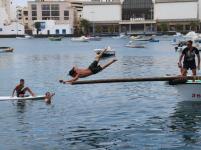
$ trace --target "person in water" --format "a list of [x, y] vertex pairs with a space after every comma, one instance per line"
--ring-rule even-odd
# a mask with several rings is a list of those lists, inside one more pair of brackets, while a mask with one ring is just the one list
[[98, 64], [103, 54], [107, 49], [104, 49], [101, 53], [97, 55], [95, 59], [90, 65], [88, 68], [80, 68], [74, 67], [69, 71], [69, 75], [74, 78], [70, 79], [72, 80], [63, 81], [65, 80], [60, 80], [60, 83], [71, 83], [79, 79], [80, 78], [88, 77], [89, 76], [97, 73], [101, 71], [106, 68], [112, 64], [116, 61], [118, 60], [116, 59], [114, 59], [107, 63], [108, 64], [102, 65], [102, 66]]
[[19, 97], [24, 97], [26, 92], [28, 91], [31, 95], [31, 96], [35, 96], [35, 94], [31, 91], [29, 87], [25, 87], [24, 85], [25, 83], [24, 79], [20, 79], [20, 83], [17, 85], [13, 91], [12, 96], [13, 97], [16, 91], [16, 96]]
[[51, 101], [52, 97], [56, 94], [54, 93], [46, 92], [45, 97], [45, 101], [47, 104], [51, 104]]
[[[181, 74], [182, 76], [186, 76], [187, 74], [187, 70], [189, 69], [193, 70], [192, 71], [193, 76], [196, 76], [196, 69], [200, 70], [200, 57], [199, 50], [195, 47], [192, 46], [193, 42], [190, 40], [188, 41], [187, 42], [187, 47], [183, 50], [181, 55], [179, 59], [178, 65], [181, 70]], [[197, 65], [196, 67], [195, 55], [196, 57], [197, 55], [197, 61], [198, 59]], [[181, 62], [184, 57], [183, 63], [183, 67], [181, 63]]]

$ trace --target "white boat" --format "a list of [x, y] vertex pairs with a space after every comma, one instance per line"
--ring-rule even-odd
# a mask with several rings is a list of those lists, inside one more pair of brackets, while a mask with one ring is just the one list
[[186, 83], [182, 84], [175, 85], [175, 87], [178, 91], [178, 92], [182, 97], [184, 101], [201, 101], [201, 80], [196, 80], [193, 82], [192, 80], [188, 80]]
[[90, 39], [84, 36], [80, 36], [82, 37], [77, 37], [71, 38], [71, 41], [78, 42], [88, 42], [89, 40]]
[[0, 53], [2, 53], [13, 52], [14, 49], [10, 47], [0, 47]]
[[132, 41], [128, 41], [130, 42], [126, 45], [125, 46], [125, 47], [134, 48], [145, 48], [144, 44], [143, 46], [144, 43], [133, 43]]
[[41, 100], [45, 99], [45, 95], [40, 95], [38, 96], [33, 96], [35, 97], [31, 96], [23, 97], [19, 97], [13, 96], [15, 97], [7, 96], [0, 96], [0, 101], [16, 100]]
[[[115, 55], [115, 50], [108, 46], [107, 50], [103, 53], [102, 57], [116, 56]], [[96, 54], [100, 54], [104, 49], [104, 48], [100, 49], [94, 49], [94, 50]]]
[[128, 37], [128, 36], [123, 33], [122, 33], [118, 36], [114, 36], [111, 38], [116, 39], [124, 39]]
[[130, 39], [134, 41], [149, 41], [153, 38], [152, 37], [138, 36], [131, 36]]
[[101, 39], [101, 37], [97, 36], [88, 36], [90, 37], [85, 37], [87, 38], [91, 41], [100, 41]]
[[16, 39], [29, 39], [33, 38], [33, 37], [29, 35], [25, 35], [23, 36], [16, 36]]

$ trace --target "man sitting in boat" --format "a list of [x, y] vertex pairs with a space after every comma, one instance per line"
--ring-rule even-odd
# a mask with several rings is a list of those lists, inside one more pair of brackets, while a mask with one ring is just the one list
[[[197, 56], [198, 62], [197, 68], [199, 71], [200, 67], [200, 57], [199, 50], [195, 47], [192, 46], [193, 42], [190, 40], [188, 41], [187, 42], [187, 46], [182, 52], [181, 57], [180, 55], [178, 66], [181, 67], [182, 67], [181, 72], [182, 76], [186, 76], [187, 74], [187, 70], [189, 69], [193, 70], [192, 71], [193, 76], [196, 76], [196, 66], [195, 55]], [[182, 66], [181, 62], [184, 56], [183, 67]]]
[[116, 61], [118, 60], [114, 59], [112, 60], [106, 64], [102, 66], [101, 66], [98, 64], [103, 54], [107, 49], [104, 49], [101, 53], [97, 55], [95, 61], [91, 63], [91, 65], [87, 68], [82, 69], [80, 68], [74, 67], [69, 71], [69, 75], [73, 77], [73, 79], [65, 81], [61, 80], [60, 79], [60, 83], [71, 83], [79, 79], [80, 78], [88, 77], [89, 76], [97, 73], [101, 71], [107, 67], [109, 66]]
[[25, 82], [24, 79], [20, 79], [20, 83], [17, 85], [13, 91], [12, 96], [13, 97], [16, 91], [16, 96], [19, 97], [24, 97], [27, 90], [32, 96], [35, 96], [35, 94], [31, 91], [29, 87], [24, 87]]

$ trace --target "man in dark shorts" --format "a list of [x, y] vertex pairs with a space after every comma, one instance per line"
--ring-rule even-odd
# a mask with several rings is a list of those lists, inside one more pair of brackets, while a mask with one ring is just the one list
[[[178, 65], [181, 69], [181, 72], [182, 76], [186, 76], [187, 74], [187, 70], [189, 69], [193, 70], [192, 71], [193, 76], [196, 76], [196, 69], [200, 70], [200, 57], [199, 50], [195, 47], [192, 46], [193, 42], [190, 40], [188, 41], [187, 42], [187, 47], [183, 50], [181, 55], [179, 59]], [[197, 56], [198, 61], [198, 65], [196, 66], [195, 56]], [[184, 56], [183, 67], [181, 63], [181, 62], [183, 58]]]
[[65, 81], [63, 80], [59, 80], [60, 83], [71, 83], [79, 79], [80, 78], [88, 77], [89, 76], [97, 73], [101, 71], [107, 67], [109, 66], [116, 61], [118, 60], [114, 59], [112, 60], [106, 64], [102, 66], [101, 66], [98, 64], [103, 54], [107, 49], [104, 49], [100, 54], [96, 56], [96, 58], [91, 64], [88, 68], [80, 68], [74, 67], [69, 71], [69, 75], [73, 77], [73, 79]]
[[16, 91], [16, 96], [19, 97], [24, 97], [27, 90], [32, 96], [36, 96], [35, 95], [28, 87], [24, 87], [24, 83], [25, 83], [24, 79], [20, 79], [20, 83], [17, 85], [13, 91], [12, 96], [13, 97]]

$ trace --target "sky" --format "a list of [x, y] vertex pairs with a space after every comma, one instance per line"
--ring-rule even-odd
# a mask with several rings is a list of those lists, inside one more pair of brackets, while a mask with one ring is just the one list
[[15, 5], [19, 5], [26, 6], [27, 4], [27, 0], [13, 0], [13, 2]]

